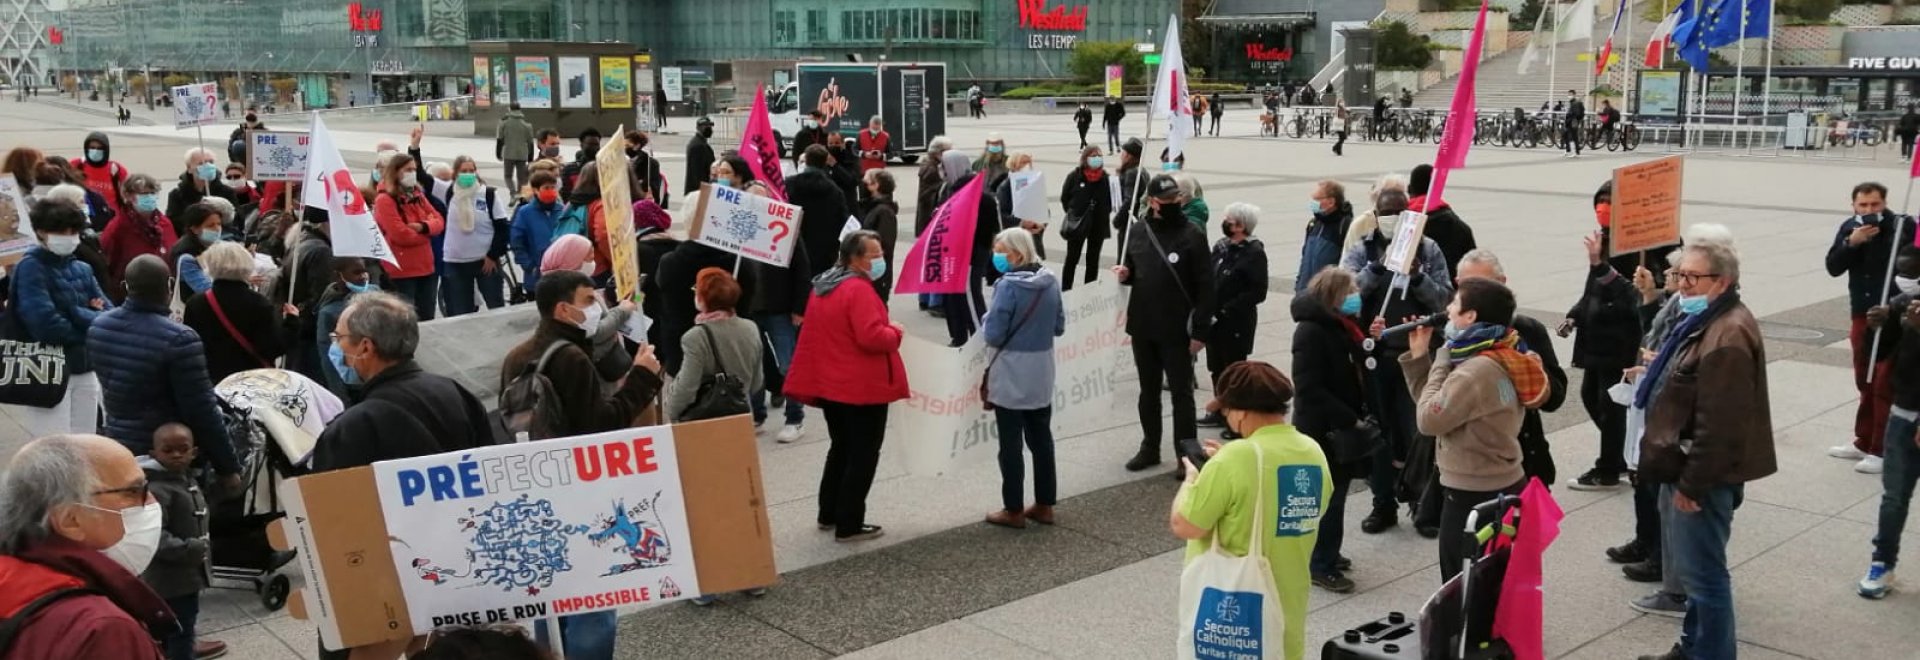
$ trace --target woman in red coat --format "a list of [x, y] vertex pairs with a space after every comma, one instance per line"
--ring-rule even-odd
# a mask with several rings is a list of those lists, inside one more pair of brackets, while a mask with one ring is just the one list
[[420, 321], [434, 319], [438, 284], [430, 238], [444, 232], [445, 222], [420, 189], [416, 174], [419, 168], [412, 158], [404, 154], [395, 154], [382, 172], [373, 212], [374, 218], [394, 254], [397, 267], [389, 264], [388, 271], [393, 293], [412, 299]]
[[881, 526], [865, 524], [866, 499], [876, 472], [887, 421], [888, 403], [909, 397], [907, 375], [898, 352], [903, 336], [903, 326], [892, 321], [872, 282], [884, 276], [887, 266], [878, 234], [865, 230], [851, 233], [841, 241], [836, 266], [816, 277], [784, 390], [786, 397], [823, 409], [831, 441], [821, 481], [817, 522], [822, 530], [834, 528], [838, 542], [864, 541], [882, 536]]
[[128, 264], [138, 256], [152, 254], [172, 265], [168, 247], [178, 235], [173, 224], [160, 209], [159, 184], [152, 176], [136, 173], [122, 183], [120, 198], [126, 202], [101, 235], [101, 250], [108, 263], [107, 281], [102, 282], [104, 290], [116, 305], [125, 300], [124, 275]]

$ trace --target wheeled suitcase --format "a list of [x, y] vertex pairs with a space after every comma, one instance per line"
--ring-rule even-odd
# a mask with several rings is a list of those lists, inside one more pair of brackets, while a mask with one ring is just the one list
[[1325, 642], [1321, 656], [1322, 660], [1419, 660], [1422, 656], [1418, 623], [1401, 612], [1390, 612], [1387, 617], [1353, 628]]

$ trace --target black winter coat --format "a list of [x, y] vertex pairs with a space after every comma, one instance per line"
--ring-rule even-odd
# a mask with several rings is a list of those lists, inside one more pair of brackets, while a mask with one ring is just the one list
[[810, 168], [786, 179], [784, 186], [789, 203], [801, 206], [802, 216], [798, 249], [806, 251], [811, 269], [807, 274], [807, 280], [832, 267], [837, 257], [840, 232], [851, 212], [841, 188], [827, 172]]
[[[1901, 294], [1892, 299], [1883, 334], [1892, 337], [1891, 345], [1883, 344], [1882, 355], [1892, 354], [1894, 387], [1893, 404], [1907, 410], [1920, 410], [1920, 328], [1905, 325], [1903, 321], [1908, 306], [1918, 297], [1912, 294]], [[1889, 437], [1888, 442], [1895, 441]]]
[[164, 598], [175, 598], [197, 594], [210, 583], [208, 504], [197, 481], [190, 475], [166, 470], [151, 458], [139, 457], [139, 463], [147, 477], [151, 493], [162, 508], [163, 533], [151, 562], [139, 577]]
[[1115, 102], [1110, 102], [1105, 107], [1103, 111], [1103, 125], [1112, 125], [1117, 124], [1124, 120], [1127, 113], [1123, 103]]
[[169, 318], [171, 309], [130, 298], [124, 305], [96, 317], [87, 333], [87, 349], [100, 385], [101, 402], [106, 416], [100, 433], [121, 443], [136, 455], [149, 453], [153, 432], [165, 423], [183, 422], [191, 429], [200, 452], [220, 474], [239, 474], [240, 468], [210, 381], [202, 341], [192, 329]]
[[[201, 337], [206, 352], [208, 376], [216, 384], [235, 373], [258, 368], [274, 368], [274, 361], [286, 352], [282, 311], [279, 306], [251, 288], [246, 282], [231, 280], [216, 280], [208, 291], [194, 296], [184, 305], [183, 322]], [[251, 347], [252, 353], [242, 346], [214, 312], [209, 296], [217, 299], [228, 321], [244, 336]]]
[[[1829, 274], [1835, 277], [1846, 276], [1851, 313], [1856, 316], [1864, 315], [1868, 309], [1879, 303], [1895, 241], [1900, 245], [1914, 244], [1915, 220], [1911, 217], [1888, 212], [1871, 219], [1881, 230], [1874, 238], [1859, 246], [1850, 246], [1847, 239], [1852, 232], [1863, 225], [1859, 217], [1849, 218], [1841, 224], [1825, 261]], [[1901, 231], [1892, 231], [1896, 221]], [[1889, 215], [1896, 220], [1888, 220]]]
[[1424, 231], [1424, 236], [1437, 244], [1446, 258], [1449, 273], [1459, 273], [1458, 264], [1465, 254], [1477, 248], [1477, 243], [1472, 230], [1450, 205], [1445, 205], [1430, 211]]
[[319, 472], [369, 465], [373, 462], [415, 457], [481, 447], [492, 444], [492, 432], [486, 409], [474, 395], [451, 378], [426, 372], [412, 360], [393, 365], [365, 383], [363, 398], [329, 423], [316, 441], [311, 460], [312, 471]]
[[1064, 178], [1060, 196], [1061, 203], [1066, 218], [1084, 217], [1083, 224], [1086, 228], [1086, 239], [1105, 240], [1113, 235], [1105, 219], [1112, 217], [1114, 213], [1110, 180], [1115, 174], [1105, 171], [1099, 179], [1090, 181], [1084, 168], [1077, 167]]
[[[1205, 240], [1199, 229], [1181, 215], [1151, 218], [1145, 223], [1133, 225], [1123, 260], [1129, 276], [1123, 283], [1130, 286], [1125, 332], [1136, 338], [1151, 338], [1165, 341], [1208, 340], [1211, 336], [1214, 301], [1213, 268]], [[1164, 256], [1147, 235], [1150, 230], [1165, 252]]]
[[[674, 251], [661, 257], [659, 269], [659, 288], [662, 306], [655, 320], [662, 338], [678, 338], [693, 327], [697, 313], [692, 290], [698, 273], [704, 268], [713, 267], [731, 271], [736, 258], [733, 254], [691, 241], [681, 242]], [[683, 356], [678, 339], [672, 339], [655, 344], [659, 357], [667, 373], [677, 374]], [[742, 299], [752, 300], [755, 293], [753, 269], [743, 267], [739, 277], [742, 290]], [[803, 232], [806, 221], [803, 217]]]
[[[1121, 188], [1120, 206], [1114, 210], [1112, 226], [1116, 232], [1124, 232], [1134, 214], [1133, 210], [1137, 195], [1150, 179], [1150, 175], [1136, 164], [1130, 168], [1124, 168], [1114, 173]], [[1144, 198], [1139, 202], [1145, 204]]]
[[1237, 244], [1223, 238], [1214, 243], [1212, 255], [1215, 309], [1212, 334], [1208, 340], [1210, 346], [1251, 351], [1258, 319], [1257, 306], [1266, 300], [1268, 291], [1268, 259], [1261, 241], [1253, 239]]
[[1351, 320], [1354, 330], [1349, 330], [1334, 311], [1319, 301], [1307, 296], [1296, 296], [1291, 303], [1291, 311], [1295, 326], [1292, 339], [1292, 372], [1296, 390], [1294, 421], [1296, 428], [1324, 446], [1332, 432], [1353, 428], [1363, 418], [1370, 415], [1364, 373], [1366, 353], [1352, 332], [1364, 332], [1356, 320]]
[[184, 234], [184, 227], [179, 223], [187, 207], [209, 196], [219, 197], [231, 203], [237, 208], [240, 204], [234, 191], [219, 179], [207, 182], [208, 192], [202, 192], [196, 179], [191, 172], [183, 172], [179, 178], [179, 185], [169, 193], [165, 210], [167, 218], [174, 219], [176, 238]]
[[929, 154], [927, 161], [922, 164], [917, 172], [919, 185], [916, 194], [916, 206], [914, 232], [916, 238], [924, 231], [942, 199], [944, 185], [938, 161]]
[[[890, 196], [882, 198], [870, 198], [860, 203], [862, 228], [879, 234], [884, 256], [888, 264], [898, 264], [895, 258], [896, 244], [898, 237], [898, 204]], [[896, 274], [895, 269], [889, 268], [885, 275], [873, 284], [883, 301], [889, 300]]]
[[[685, 183], [682, 190], [690, 196], [699, 190], [701, 184], [711, 181], [711, 167], [715, 159], [715, 154], [707, 138], [696, 133], [689, 141], [687, 148]], [[735, 173], [743, 175], [746, 173]]]
[[1529, 350], [1537, 354], [1540, 358], [1548, 378], [1549, 389], [1546, 401], [1537, 409], [1527, 409], [1518, 441], [1522, 451], [1522, 461], [1525, 474], [1539, 478], [1545, 485], [1554, 483], [1557, 473], [1544, 428], [1542, 414], [1557, 411], [1563, 404], [1567, 395], [1568, 377], [1557, 358], [1548, 329], [1539, 321], [1524, 315], [1516, 315], [1513, 326]]
[[1630, 277], [1621, 275], [1605, 262], [1591, 267], [1587, 273], [1583, 295], [1566, 314], [1578, 332], [1574, 340], [1573, 367], [1587, 369], [1613, 369], [1629, 367], [1637, 362], [1643, 333], [1639, 316], [1639, 294], [1632, 286]]
[[[998, 232], [1007, 227], [1002, 224], [999, 202], [995, 196], [982, 192], [969, 259], [973, 277], [983, 277], [991, 281], [997, 281], [999, 274], [993, 267], [991, 259], [993, 238]], [[964, 174], [946, 190], [940, 202], [943, 206], [959, 191], [964, 189], [975, 176], [983, 176], [985, 172]]]

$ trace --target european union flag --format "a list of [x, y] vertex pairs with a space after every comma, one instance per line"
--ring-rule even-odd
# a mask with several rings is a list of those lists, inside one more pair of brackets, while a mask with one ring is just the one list
[[1707, 22], [1702, 38], [1706, 47], [1715, 48], [1731, 45], [1745, 38], [1767, 37], [1770, 32], [1771, 0], [1716, 0], [1708, 11]]
[[1680, 21], [1674, 31], [1674, 41], [1677, 55], [1697, 71], [1707, 71], [1710, 66], [1708, 47], [1704, 40], [1704, 33], [1713, 27], [1713, 18], [1726, 0], [1712, 0], [1710, 4], [1705, 0], [1691, 0], [1682, 3]]

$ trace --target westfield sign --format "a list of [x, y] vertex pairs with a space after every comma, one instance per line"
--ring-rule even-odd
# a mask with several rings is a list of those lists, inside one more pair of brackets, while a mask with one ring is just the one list
[[1291, 48], [1281, 49], [1272, 49], [1261, 44], [1251, 43], [1245, 46], [1246, 56], [1249, 61], [1288, 62], [1293, 58], [1293, 52]]
[[381, 9], [364, 9], [361, 3], [355, 1], [347, 6], [349, 22], [349, 31], [354, 32], [378, 32], [382, 30], [383, 18]]
[[1046, 8], [1047, 0], [1017, 0], [1021, 27], [1040, 30], [1068, 31], [1085, 32], [1088, 7], [1084, 5], [1069, 9], [1063, 0], [1061, 5], [1050, 10]]

